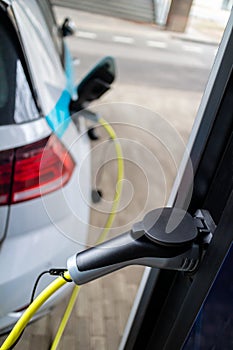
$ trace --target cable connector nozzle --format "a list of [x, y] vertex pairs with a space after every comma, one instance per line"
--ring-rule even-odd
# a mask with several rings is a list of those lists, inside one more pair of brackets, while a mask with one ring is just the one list
[[199, 232], [195, 220], [190, 214], [183, 210], [178, 208], [161, 208], [153, 210], [146, 215], [142, 221], [133, 225], [132, 230], [92, 248], [86, 250], [69, 258], [67, 262], [67, 267], [73, 281], [79, 285], [83, 284], [129, 265], [143, 265], [163, 269], [168, 269], [180, 271], [194, 271], [199, 262], [200, 256], [200, 246], [196, 243]]

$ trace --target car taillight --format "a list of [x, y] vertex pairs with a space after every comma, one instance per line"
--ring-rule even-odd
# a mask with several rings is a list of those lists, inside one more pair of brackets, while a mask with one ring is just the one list
[[[9, 192], [7, 192], [7, 186], [5, 189], [5, 200], [1, 201], [0, 205], [7, 204], [11, 204], [20, 202], [35, 198], [45, 194], [49, 193], [58, 189], [65, 185], [69, 181], [75, 166], [74, 161], [69, 153], [60, 141], [54, 134], [50, 137], [39, 141], [32, 144], [15, 149], [13, 159], [8, 158], [10, 162], [0, 165], [0, 177], [2, 172], [5, 174], [4, 179], [8, 185]], [[8, 184], [10, 176], [7, 178], [7, 169], [12, 169], [11, 181], [12, 179], [12, 185]], [[10, 193], [10, 198], [7, 197], [8, 193]]]
[[9, 203], [10, 199], [11, 187], [12, 176], [13, 164], [14, 154], [14, 150], [6, 150], [8, 151], [4, 151], [0, 152], [0, 205], [4, 205]]

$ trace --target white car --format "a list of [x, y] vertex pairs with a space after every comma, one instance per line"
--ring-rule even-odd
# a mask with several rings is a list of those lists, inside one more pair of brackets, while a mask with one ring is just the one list
[[[85, 132], [85, 124], [81, 116], [75, 124], [70, 117], [70, 101], [77, 98], [77, 89], [73, 82], [72, 60], [63, 38], [70, 30], [68, 19], [61, 29], [56, 24], [51, 7], [47, 0], [0, 0], [0, 223], [0, 333], [6, 332], [13, 326], [29, 303], [33, 285], [39, 273], [52, 267], [64, 267], [69, 256], [85, 247], [89, 221], [90, 207], [89, 203], [91, 194], [90, 163], [88, 156], [90, 146], [88, 137]], [[66, 293], [70, 287], [68, 283], [64, 288], [46, 303], [38, 315], [45, 313]], [[44, 276], [38, 287], [38, 292], [52, 281], [52, 276]]]

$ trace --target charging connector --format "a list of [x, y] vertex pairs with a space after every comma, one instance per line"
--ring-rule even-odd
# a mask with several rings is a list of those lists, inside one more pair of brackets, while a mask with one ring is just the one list
[[[201, 246], [200, 229], [200, 220], [181, 209], [177, 208], [159, 208], [148, 213], [141, 222], [134, 224], [130, 231], [97, 246], [86, 250], [69, 258], [67, 262], [67, 267], [71, 277], [75, 283], [79, 285], [83, 284], [130, 265], [142, 265], [164, 269], [168, 269], [180, 271], [194, 271], [198, 264], [201, 257], [200, 250]], [[207, 232], [202, 236], [206, 238]]]

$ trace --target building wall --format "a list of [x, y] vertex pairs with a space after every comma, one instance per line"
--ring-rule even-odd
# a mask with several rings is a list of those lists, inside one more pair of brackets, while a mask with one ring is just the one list
[[155, 2], [152, 0], [98, 0], [99, 1], [93, 0], [51, 0], [52, 3], [56, 5], [60, 5], [73, 8], [84, 11], [116, 17], [141, 22], [154, 23], [155, 16], [154, 9]]

